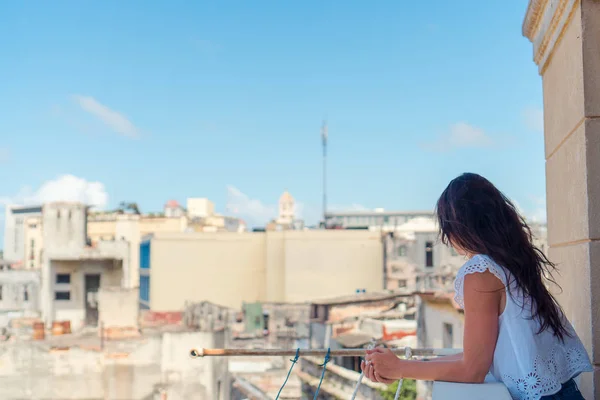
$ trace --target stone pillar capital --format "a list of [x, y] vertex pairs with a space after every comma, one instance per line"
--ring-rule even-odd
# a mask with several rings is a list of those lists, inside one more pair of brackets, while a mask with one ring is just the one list
[[581, 0], [530, 0], [522, 28], [523, 35], [529, 39], [533, 45], [533, 58], [539, 69], [540, 74], [542, 74], [556, 45], [560, 40], [577, 4]]

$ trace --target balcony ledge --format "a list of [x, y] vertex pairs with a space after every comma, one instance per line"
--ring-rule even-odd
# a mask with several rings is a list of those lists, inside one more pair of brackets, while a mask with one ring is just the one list
[[464, 399], [475, 400], [511, 400], [512, 398], [508, 390], [504, 384], [495, 382], [479, 384], [469, 384], [442, 382], [434, 382], [433, 386], [432, 397], [433, 400], [460, 400]]

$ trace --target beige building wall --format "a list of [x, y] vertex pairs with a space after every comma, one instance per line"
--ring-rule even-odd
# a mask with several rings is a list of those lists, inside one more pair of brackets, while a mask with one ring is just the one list
[[522, 32], [533, 42], [534, 58], [543, 79], [544, 103], [544, 117], [549, 255], [559, 266], [561, 273], [558, 280], [563, 290], [557, 292], [561, 303], [590, 354], [595, 370], [594, 374], [583, 374], [581, 387], [585, 398], [600, 398], [600, 49], [600, 2], [596, 0], [530, 0]]
[[265, 236], [261, 234], [241, 234], [221, 232], [222, 233], [211, 233], [156, 234], [151, 240], [150, 273], [150, 306], [153, 311], [165, 311], [182, 310], [186, 301], [197, 302], [207, 300], [217, 304], [239, 309], [243, 301], [251, 302], [264, 300], [265, 286]]
[[383, 287], [383, 254], [381, 238], [378, 232], [344, 230], [312, 230], [308, 231], [284, 231], [284, 264], [277, 267], [283, 270], [285, 291], [283, 300], [289, 302], [299, 302], [346, 295], [355, 293], [356, 289], [365, 289], [369, 291], [381, 291]]
[[183, 216], [179, 217], [158, 217], [142, 216], [139, 223], [140, 231], [140, 236], [142, 237], [149, 234], [167, 232], [165, 233], [178, 232], [183, 232], [187, 227], [187, 217]]
[[358, 288], [370, 291], [379, 291], [383, 289], [383, 272], [382, 247], [379, 235], [373, 232], [332, 230], [328, 231], [293, 231], [258, 233], [231, 233], [227, 232], [209, 233], [157, 234], [151, 239], [150, 288], [150, 308], [157, 311], [181, 310], [186, 301], [207, 301], [234, 308], [239, 309], [243, 302], [267, 301], [274, 302], [300, 302], [329, 297], [353, 294]]
[[88, 218], [88, 236], [93, 243], [103, 240], [115, 240], [116, 230], [116, 218], [107, 219], [105, 220], [97, 219], [91, 214]]
[[214, 203], [206, 198], [188, 198], [186, 204], [188, 216], [192, 218], [198, 217], [205, 218], [214, 214]]

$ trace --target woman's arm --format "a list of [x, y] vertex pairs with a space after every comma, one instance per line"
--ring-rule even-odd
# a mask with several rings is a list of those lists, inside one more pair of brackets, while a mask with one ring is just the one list
[[366, 362], [363, 366], [366, 376], [372, 380], [385, 383], [402, 378], [411, 378], [420, 380], [477, 383], [483, 382], [492, 362], [498, 334], [498, 320], [504, 285], [494, 275], [487, 271], [483, 273], [468, 274], [465, 278], [464, 287], [465, 321], [462, 358], [457, 355], [428, 361], [418, 361], [402, 360], [396, 357], [390, 350], [378, 348], [367, 352]]

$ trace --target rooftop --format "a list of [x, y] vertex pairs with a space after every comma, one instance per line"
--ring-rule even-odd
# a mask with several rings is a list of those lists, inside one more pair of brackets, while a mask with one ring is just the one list
[[383, 216], [381, 215], [390, 216], [420, 216], [433, 215], [433, 211], [429, 210], [421, 211], [387, 211], [383, 209], [377, 209], [373, 210], [355, 210], [329, 211], [325, 213], [326, 217], [349, 216]]
[[413, 295], [412, 293], [407, 291], [408, 292], [380, 293], [362, 293], [351, 295], [337, 297], [317, 300], [313, 300], [310, 304], [317, 305], [330, 305], [328, 306], [338, 305], [355, 304], [379, 301], [392, 300], [401, 297], [409, 297]]

